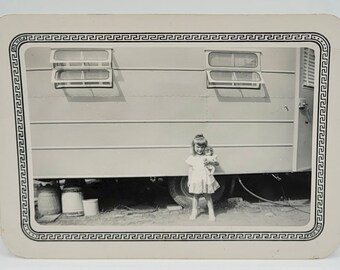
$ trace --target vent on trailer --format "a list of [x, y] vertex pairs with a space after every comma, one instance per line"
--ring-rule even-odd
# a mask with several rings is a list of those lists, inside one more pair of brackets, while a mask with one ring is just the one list
[[315, 54], [313, 49], [308, 48], [304, 48], [303, 51], [303, 86], [306, 87], [314, 88], [315, 60]]
[[112, 87], [112, 53], [110, 49], [75, 49], [52, 49], [51, 53], [50, 62], [53, 64], [53, 68], [51, 82], [54, 83], [56, 89], [63, 88], [103, 88]]

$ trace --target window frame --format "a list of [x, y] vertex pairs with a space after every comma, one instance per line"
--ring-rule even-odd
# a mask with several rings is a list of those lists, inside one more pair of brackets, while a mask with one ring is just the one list
[[[51, 81], [54, 85], [56, 89], [69, 88], [112, 88], [113, 86], [112, 54], [112, 49], [100, 48], [52, 48], [50, 56], [50, 61], [53, 66], [52, 72]], [[80, 52], [81, 56], [83, 51], [107, 51], [107, 58], [103, 60], [86, 59], [66, 60], [59, 60], [55, 58], [55, 53], [62, 51], [73, 51]], [[92, 70], [105, 70], [108, 74], [108, 78], [104, 79], [85, 79], [85, 72], [88, 72]], [[82, 78], [78, 79], [79, 78], [62, 79], [58, 78], [58, 74], [62, 72], [66, 72], [68, 71], [80, 71]]]
[[[261, 85], [265, 83], [261, 70], [261, 52], [257, 51], [242, 51], [238, 50], [233, 51], [227, 50], [205, 50], [206, 58], [206, 74], [207, 88], [210, 89], [253, 89], [257, 90], [261, 88]], [[210, 53], [228, 53], [232, 54], [232, 59], [235, 59], [235, 54], [255, 54], [257, 57], [257, 67], [221, 66], [212, 66], [209, 62], [209, 57]], [[210, 73], [214, 71], [218, 71], [231, 72], [233, 78], [236, 78], [236, 72], [254, 72], [259, 76], [260, 80], [258, 81], [245, 81], [239, 80], [241, 81], [233, 80], [214, 80]]]

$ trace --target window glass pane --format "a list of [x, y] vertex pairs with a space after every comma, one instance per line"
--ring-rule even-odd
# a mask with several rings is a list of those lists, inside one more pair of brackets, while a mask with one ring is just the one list
[[260, 81], [261, 79], [259, 75], [255, 72], [235, 72], [235, 80], [238, 81]]
[[211, 71], [210, 74], [212, 79], [216, 81], [232, 81], [233, 79], [233, 72], [223, 71]]
[[258, 63], [257, 59], [257, 55], [252, 53], [239, 53], [235, 54], [235, 67], [240, 67], [253, 68], [257, 67]]
[[219, 52], [211, 52], [208, 56], [208, 61], [210, 66], [217, 67], [231, 67], [252, 68], [256, 68], [258, 65], [258, 58], [256, 54], [254, 53], [241, 53]]
[[234, 71], [236, 72], [228, 71], [211, 71], [210, 74], [211, 78], [216, 81], [234, 81], [232, 82], [242, 81], [257, 82], [261, 81], [261, 78], [257, 72], [250, 72]]
[[87, 50], [82, 51], [76, 50], [57, 50], [54, 56], [55, 60], [64, 61], [79, 61], [83, 60], [92, 61], [98, 61], [109, 60], [108, 57], [109, 56], [107, 51], [101, 50]]
[[[67, 66], [78, 67], [110, 67], [110, 62], [73, 62], [67, 61], [69, 62], [59, 63], [55, 64], [55, 67], [69, 67]], [[90, 61], [89, 59], [88, 61]]]
[[239, 87], [242, 88], [240, 87], [249, 88], [258, 88], [261, 86], [257, 83], [236, 83], [233, 85]]
[[102, 61], [103, 60], [107, 60], [108, 58], [108, 52], [106, 51], [102, 51], [96, 50], [98, 51], [94, 51], [90, 50], [92, 51], [83, 51], [83, 56], [85, 60], [98, 60]]
[[105, 80], [109, 78], [109, 72], [106, 70], [83, 70], [85, 71], [79, 70], [62, 70], [57, 72], [57, 79], [64, 80]]
[[79, 60], [80, 58], [81, 53], [80, 51], [70, 50], [59, 50], [55, 52], [54, 56], [55, 60], [68, 60], [70, 61], [75, 60]]
[[80, 81], [81, 77], [81, 71], [79, 70], [69, 70], [67, 71], [61, 71], [57, 72], [57, 78], [61, 80], [68, 80], [79, 79]]
[[209, 52], [208, 61], [210, 66], [219, 67], [231, 67], [234, 65], [233, 62], [232, 55], [231, 53], [221, 52], [211, 52], [210, 54]]
[[84, 71], [84, 76], [86, 80], [105, 80], [109, 78], [109, 72], [106, 70], [88, 70]]

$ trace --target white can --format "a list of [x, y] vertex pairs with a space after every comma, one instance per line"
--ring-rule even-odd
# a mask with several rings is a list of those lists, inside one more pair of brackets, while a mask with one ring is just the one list
[[82, 189], [79, 187], [68, 187], [63, 189], [62, 194], [62, 199], [61, 197], [62, 203], [62, 211], [65, 215], [72, 216], [80, 216], [84, 215], [83, 205], [82, 202], [83, 198]]
[[83, 200], [83, 204], [84, 214], [86, 216], [94, 216], [98, 214], [99, 214], [99, 212], [98, 199], [85, 199], [87, 200]]

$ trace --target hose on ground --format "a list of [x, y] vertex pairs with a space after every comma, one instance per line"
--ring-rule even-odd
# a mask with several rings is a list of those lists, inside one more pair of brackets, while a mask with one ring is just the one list
[[243, 189], [251, 195], [255, 197], [260, 200], [277, 205], [286, 207], [290, 207], [298, 211], [308, 214], [310, 214], [310, 212], [302, 210], [303, 209], [296, 208], [298, 207], [291, 205], [288, 201], [287, 203], [279, 202], [274, 201], [266, 199], [258, 195], [251, 191], [245, 186], [240, 178], [241, 177], [237, 177], [239, 182]]

